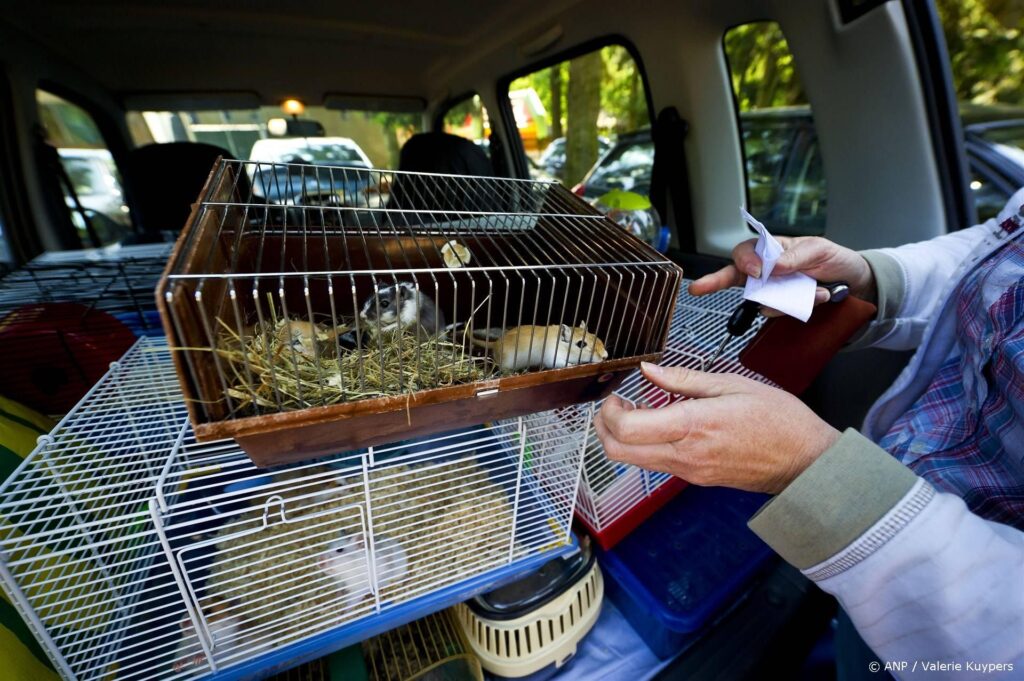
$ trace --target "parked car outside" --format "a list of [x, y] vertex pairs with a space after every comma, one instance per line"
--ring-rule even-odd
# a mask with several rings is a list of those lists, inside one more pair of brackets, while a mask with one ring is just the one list
[[637, 131], [620, 135], [616, 143], [601, 157], [580, 183], [573, 188], [574, 192], [590, 201], [594, 201], [613, 189], [619, 189], [649, 196], [654, 154], [654, 148], [649, 127]]
[[254, 194], [272, 203], [285, 204], [320, 202], [348, 206], [365, 206], [371, 202], [368, 196], [376, 185], [367, 171], [373, 167], [369, 158], [354, 140], [343, 137], [306, 137], [302, 138], [268, 138], [255, 141], [249, 156], [250, 160], [265, 163], [311, 164], [338, 168], [338, 172], [304, 174], [278, 166], [250, 167]]
[[[824, 233], [827, 202], [826, 186], [819, 144], [809, 109], [805, 107], [789, 107], [742, 113], [741, 122], [750, 210], [774, 232], [786, 235], [820, 235]], [[979, 221], [996, 215], [1015, 191], [1024, 185], [1024, 110], [968, 106], [962, 110], [966, 151], [971, 177], [971, 186]], [[614, 188], [649, 195], [654, 149], [649, 128], [620, 136], [617, 142], [595, 165], [572, 191], [592, 202]]]
[[70, 182], [74, 196], [64, 188], [64, 200], [70, 212], [72, 222], [82, 239], [83, 244], [96, 245], [92, 239], [92, 234], [102, 244], [116, 243], [132, 231], [131, 219], [113, 157], [107, 149], [85, 148], [66, 148], [58, 148], [59, 159]]
[[[566, 159], [566, 137], [558, 137], [550, 142], [540, 155], [535, 165], [548, 176], [558, 179], [563, 179]], [[612, 148], [613, 144], [612, 140], [604, 136], [598, 136], [598, 157], [600, 158]]]
[[[58, 152], [64, 169], [83, 208], [103, 214], [111, 220], [125, 226], [130, 225], [129, 209], [125, 202], [121, 185], [113, 159], [109, 151], [104, 149], [60, 148]], [[73, 208], [73, 200], [68, 196], [68, 205]]]

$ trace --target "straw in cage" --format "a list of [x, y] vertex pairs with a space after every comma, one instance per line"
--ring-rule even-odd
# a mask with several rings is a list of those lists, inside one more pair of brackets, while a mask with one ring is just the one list
[[[367, 540], [356, 514], [335, 511], [366, 503], [361, 472], [338, 477], [310, 476], [308, 470], [277, 474], [275, 483], [286, 482], [288, 491], [307, 498], [298, 521], [270, 524], [257, 535], [239, 533], [239, 527], [260, 528], [263, 506], [254, 506], [220, 532], [223, 537], [215, 546], [213, 567], [199, 598], [208, 608], [229, 610], [236, 629], [228, 646], [243, 644], [248, 648], [286, 643], [302, 636], [297, 630], [287, 631], [287, 623], [323, 620], [338, 623], [364, 616], [373, 600], [367, 570]], [[457, 576], [497, 566], [508, 560], [514, 514], [506, 493], [476, 461], [464, 459], [444, 464], [400, 465], [370, 472], [370, 505], [374, 512], [373, 539], [376, 579], [382, 604], [412, 597], [448, 575]]]
[[355, 333], [355, 323], [343, 323], [333, 329], [327, 324], [280, 318], [272, 310], [271, 319], [240, 334], [223, 320], [219, 320], [223, 333], [216, 352], [226, 365], [230, 386], [225, 390], [240, 412], [260, 407], [295, 410], [313, 406], [326, 406], [359, 399], [409, 394], [415, 391], [483, 380], [496, 374], [494, 365], [490, 358], [472, 355], [463, 344], [453, 342], [442, 335], [429, 336], [406, 329], [395, 329], [372, 334]]
[[375, 681], [409, 681], [413, 679], [484, 679], [480, 662], [468, 647], [459, 628], [456, 624], [450, 610], [446, 610], [385, 633], [363, 642], [361, 646], [369, 680]]

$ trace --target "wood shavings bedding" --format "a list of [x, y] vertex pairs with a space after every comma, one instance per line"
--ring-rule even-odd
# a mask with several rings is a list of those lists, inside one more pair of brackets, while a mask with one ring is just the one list
[[[276, 493], [286, 498], [287, 522], [281, 522], [279, 506], [270, 504], [266, 529], [236, 537], [241, 529], [259, 529], [265, 508], [257, 505], [222, 528], [208, 579], [198, 598], [204, 608], [224, 605], [239, 621], [244, 634], [234, 643], [251, 645], [254, 638], [261, 636], [273, 646], [334, 626], [372, 613], [374, 603], [365, 572], [347, 581], [336, 580], [324, 571], [323, 561], [340, 538], [359, 539], [362, 526], [357, 508], [366, 502], [361, 472], [329, 475], [321, 469], [278, 473], [274, 482], [291, 482]], [[513, 511], [508, 495], [473, 458], [446, 463], [389, 466], [369, 472], [371, 507], [382, 605], [408, 599], [505, 563], [509, 556]], [[404, 565], [391, 561], [384, 554], [397, 543], [404, 555]], [[364, 565], [366, 550], [361, 550], [359, 565]], [[356, 588], [351, 583], [357, 578], [363, 586]], [[319, 479], [308, 479], [321, 472]]]

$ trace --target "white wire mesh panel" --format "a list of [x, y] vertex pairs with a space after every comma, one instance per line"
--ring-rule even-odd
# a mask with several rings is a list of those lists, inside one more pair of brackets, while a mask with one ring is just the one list
[[[154, 343], [142, 338], [38, 446], [0, 490], [0, 579], [19, 611], [65, 677], [92, 678], [104, 677], [117, 662], [127, 673], [159, 647], [161, 637], [175, 635], [172, 624], [162, 628], [156, 614], [174, 583], [150, 571], [161, 547], [148, 519], [147, 502], [186, 414], [167, 350], [156, 352]], [[149, 629], [151, 645], [133, 647], [129, 642], [143, 625]]]
[[197, 443], [187, 433], [160, 483], [163, 496], [187, 483], [188, 490], [156, 517], [170, 556], [194, 602], [199, 630], [185, 622], [185, 641], [173, 662], [179, 670], [209, 667], [200, 637], [206, 637], [219, 668], [382, 611], [474, 576], [567, 543], [583, 443], [592, 409], [576, 406], [563, 417], [574, 427], [556, 432], [542, 422], [515, 419], [504, 428], [478, 426], [434, 437], [356, 452], [349, 455], [270, 471], [256, 468], [234, 443]]
[[[577, 509], [577, 513], [604, 545], [608, 540], [612, 529], [632, 511], [672, 480], [672, 476], [608, 460], [597, 436], [592, 434], [587, 444]], [[714, 351], [725, 333], [726, 321], [736, 306], [742, 302], [742, 289], [730, 288], [704, 297], [693, 297], [686, 291], [690, 280], [683, 280], [672, 319], [666, 350], [661, 365], [700, 369], [704, 360]], [[646, 381], [637, 370], [627, 378], [614, 393], [632, 403], [657, 408], [684, 399], [666, 392]], [[734, 373], [765, 382], [769, 380], [739, 364], [738, 353], [760, 328], [764, 318], [759, 318], [744, 336], [731, 340], [716, 363], [707, 369], [713, 372]]]
[[341, 632], [352, 641], [369, 622], [400, 624], [413, 608], [444, 607], [465, 598], [466, 579], [500, 579], [567, 546], [591, 406], [573, 407], [559, 413], [557, 429], [544, 419], [514, 419], [494, 427], [480, 426], [275, 469], [257, 469], [233, 441], [197, 443], [189, 424], [166, 346], [143, 338], [0, 488], [0, 582], [64, 676], [83, 679], [193, 678], [246, 663], [265, 653], [293, 654], [297, 647], [317, 645], [330, 649], [330, 637]]

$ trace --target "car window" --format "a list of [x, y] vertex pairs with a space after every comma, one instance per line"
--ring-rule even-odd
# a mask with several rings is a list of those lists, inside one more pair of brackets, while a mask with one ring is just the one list
[[953, 84], [967, 141], [968, 159], [971, 163], [970, 187], [979, 221], [996, 215], [1020, 184], [1020, 178], [1024, 173], [1024, 90], [1021, 86], [1021, 74], [1024, 69], [1024, 33], [1021, 29], [1021, 6], [1019, 2], [986, 2], [955, 0], [939, 0], [936, 5], [949, 57]]
[[576, 193], [591, 201], [595, 201], [613, 189], [633, 192], [649, 197], [654, 155], [654, 146], [648, 130], [619, 138], [618, 142], [601, 158], [591, 171], [574, 189]]
[[36, 93], [39, 116], [48, 144], [56, 150], [62, 171], [59, 181], [72, 221], [78, 233], [83, 247], [103, 246], [116, 243], [132, 232], [129, 210], [124, 199], [120, 174], [93, 117], [82, 107], [41, 88]]
[[[621, 45], [610, 45], [514, 79], [509, 85], [508, 98], [533, 178], [559, 180], [570, 187], [598, 171], [597, 166], [606, 154], [614, 154], [618, 169], [605, 169], [603, 175], [613, 188], [628, 184], [636, 191], [649, 192], [649, 169], [653, 156], [629, 145], [615, 150], [617, 140], [627, 138], [651, 126], [645, 86], [640, 69], [628, 50]], [[630, 161], [644, 163], [644, 168], [625, 169]], [[646, 181], [637, 181], [633, 176], [646, 174]]]
[[473, 142], [479, 146], [489, 155], [489, 143], [491, 132], [490, 119], [479, 95], [473, 94], [452, 105], [442, 116], [443, 132], [463, 137]]
[[996, 216], [1004, 207], [1008, 198], [1007, 192], [995, 182], [975, 164], [972, 164], [970, 186], [979, 222], [982, 222]]
[[386, 168], [397, 168], [400, 148], [408, 138], [424, 129], [420, 113], [343, 110], [321, 106], [303, 107], [301, 114], [287, 115], [277, 106], [263, 106], [255, 109], [215, 111], [137, 111], [128, 113], [128, 126], [136, 145], [182, 141], [204, 142], [225, 148], [235, 158], [279, 162], [298, 162]]
[[826, 203], [826, 183], [813, 116], [784, 36], [777, 22], [755, 22], [731, 28], [724, 36], [724, 47], [739, 115], [739, 127], [745, 166], [749, 210], [774, 233], [785, 235], [823, 235], [825, 230]]

